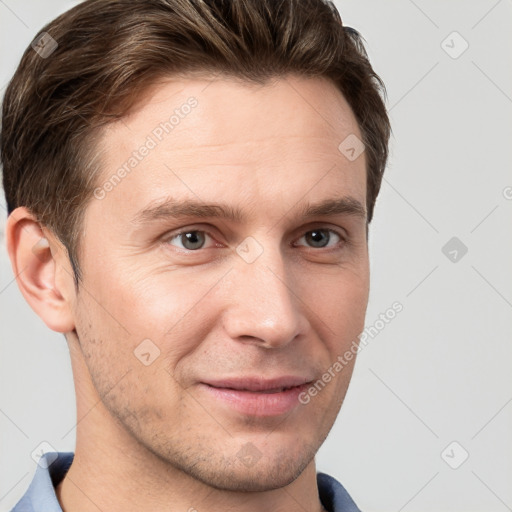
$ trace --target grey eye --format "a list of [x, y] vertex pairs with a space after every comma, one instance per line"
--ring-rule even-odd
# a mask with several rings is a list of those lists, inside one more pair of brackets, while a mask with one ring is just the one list
[[[174, 236], [171, 240], [172, 245], [176, 245], [181, 248], [188, 250], [194, 250], [201, 249], [205, 244], [207, 235], [201, 231], [187, 231]], [[173, 242], [178, 242], [178, 244], [174, 244]]]
[[341, 240], [341, 237], [335, 232], [329, 229], [315, 229], [305, 234], [300, 240], [304, 239], [306, 243], [298, 245], [306, 245], [315, 248], [323, 248], [335, 244]]

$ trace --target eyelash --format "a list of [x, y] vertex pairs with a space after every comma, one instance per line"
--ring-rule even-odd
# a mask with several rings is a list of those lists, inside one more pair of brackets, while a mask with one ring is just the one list
[[[311, 250], [318, 251], [322, 250], [326, 251], [330, 251], [338, 249], [340, 244], [344, 245], [348, 243], [346, 235], [334, 229], [325, 227], [315, 227], [305, 232], [299, 239], [299, 240], [308, 234], [317, 231], [327, 232], [332, 235], [333, 234], [339, 237], [340, 240], [332, 247], [323, 248], [325, 247], [316, 248], [310, 246], [300, 245], [300, 246]], [[216, 238], [208, 231], [203, 229], [188, 228], [190, 229], [184, 229], [176, 233], [172, 233], [165, 237], [164, 242], [166, 244], [171, 245], [180, 251], [186, 253], [192, 253], [199, 252], [206, 249], [203, 247], [195, 250], [177, 247], [170, 243], [173, 240], [177, 239], [184, 234], [196, 232], [205, 234], [213, 240]]]

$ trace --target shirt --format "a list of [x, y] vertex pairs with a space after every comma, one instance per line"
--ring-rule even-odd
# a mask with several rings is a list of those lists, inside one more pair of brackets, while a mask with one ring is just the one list
[[[29, 487], [23, 496], [14, 507], [11, 512], [63, 512], [56, 495], [55, 488], [64, 478], [72, 463], [74, 456], [74, 452], [49, 452], [42, 455], [35, 474]], [[317, 473], [317, 481], [320, 499], [325, 509], [329, 512], [361, 512], [342, 485], [335, 478], [323, 473]]]

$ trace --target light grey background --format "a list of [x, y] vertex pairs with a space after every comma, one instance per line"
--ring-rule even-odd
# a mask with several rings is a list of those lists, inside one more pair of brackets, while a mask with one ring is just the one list
[[[339, 479], [364, 511], [512, 511], [512, 395], [511, 376], [512, 241], [510, 223], [512, 216], [512, 1], [337, 0], [344, 23], [357, 29], [365, 36], [372, 63], [387, 85], [393, 132], [390, 161], [370, 232], [372, 286], [367, 321], [369, 327], [397, 300], [405, 308], [361, 350], [347, 398], [332, 432], [317, 457], [318, 467]], [[14, 281], [2, 239], [0, 255], [1, 352], [0, 357], [0, 511], [9, 511], [28, 486], [36, 466], [30, 454], [44, 440], [60, 451], [74, 450], [75, 403], [69, 356], [63, 336], [50, 332], [26, 305]], [[58, 0], [0, 0], [0, 95], [14, 71], [22, 52], [44, 23], [78, 2]], [[460, 245], [442, 249], [454, 236], [469, 249], [463, 257]], [[6, 219], [2, 198], [0, 230]]]

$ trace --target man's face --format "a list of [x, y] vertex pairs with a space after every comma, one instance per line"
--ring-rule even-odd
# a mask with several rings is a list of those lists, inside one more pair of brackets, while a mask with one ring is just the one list
[[[363, 328], [368, 295], [369, 277], [365, 215], [366, 182], [364, 153], [353, 161], [337, 149], [348, 135], [362, 137], [350, 107], [332, 84], [326, 80], [288, 77], [263, 86], [195, 79], [167, 82], [154, 88], [144, 103], [131, 115], [107, 128], [101, 141], [102, 174], [85, 215], [80, 260], [84, 280], [72, 307], [81, 348], [95, 390], [106, 408], [105, 420], [165, 462], [216, 488], [246, 490], [275, 489], [292, 482], [310, 462], [333, 424], [348, 387], [354, 360], [342, 369], [306, 405], [297, 399], [350, 348]], [[353, 206], [361, 203], [363, 215]]]

